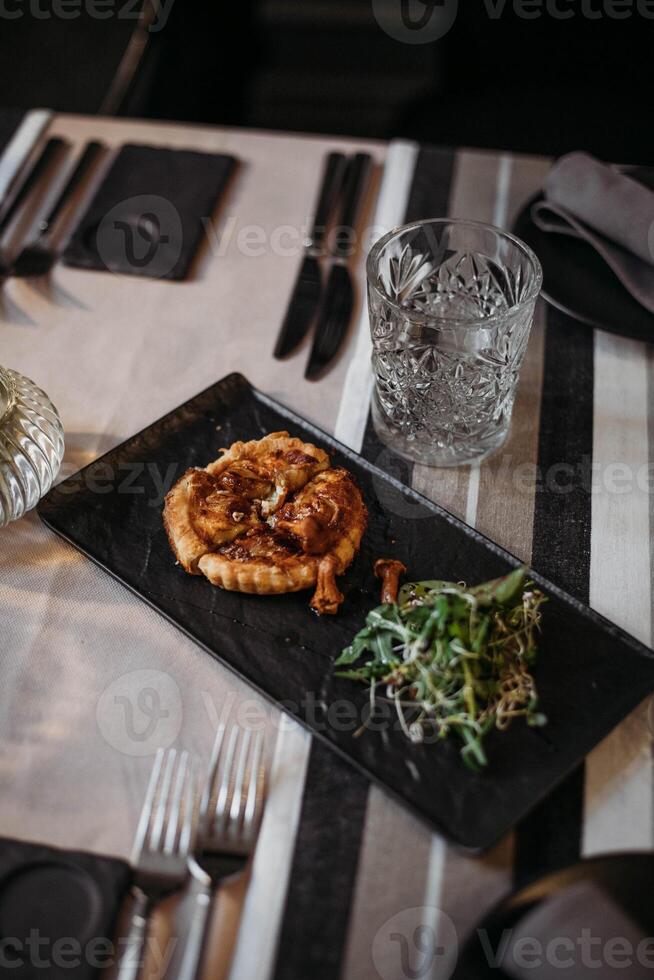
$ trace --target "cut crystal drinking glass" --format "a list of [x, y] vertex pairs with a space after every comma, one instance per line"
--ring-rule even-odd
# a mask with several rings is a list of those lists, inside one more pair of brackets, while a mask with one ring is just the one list
[[45, 393], [32, 382], [17, 372], [0, 367], [0, 528], [21, 516], [34, 507], [51, 486], [59, 470], [64, 451], [63, 429], [57, 412]]
[[430, 465], [451, 466], [478, 460], [499, 447], [508, 434], [520, 365], [526, 349], [542, 277], [539, 260], [519, 239], [491, 226], [476, 222], [436, 219], [393, 230], [374, 246], [368, 259], [368, 295], [372, 337], [374, 381], [373, 420], [378, 436], [398, 454]]

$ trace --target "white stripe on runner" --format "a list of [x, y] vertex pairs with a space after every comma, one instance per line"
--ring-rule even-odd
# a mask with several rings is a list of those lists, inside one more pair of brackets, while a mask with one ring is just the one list
[[468, 483], [465, 522], [474, 528], [476, 521], [479, 493], [481, 465], [478, 461], [470, 466]]
[[[648, 370], [646, 345], [597, 331], [595, 336], [593, 471], [590, 588], [590, 605], [646, 644], [651, 644], [651, 594], [649, 500], [647, 489], [648, 443]], [[653, 836], [651, 739], [646, 704], [641, 706], [589, 755], [586, 766], [585, 815], [582, 852], [587, 856], [611, 850], [649, 849], [654, 845]]]
[[447, 843], [440, 835], [432, 835], [429, 858], [427, 881], [425, 891], [424, 902], [425, 908], [440, 909], [441, 897], [441, 886], [444, 879]]
[[301, 810], [312, 735], [288, 716], [280, 718], [281, 727], [278, 734], [272, 766], [268, 781], [268, 793], [239, 931], [239, 935], [229, 976], [231, 980], [268, 980], [274, 967], [279, 933], [285, 906], [285, 899], [292, 866], [297, 831]]
[[508, 217], [509, 196], [511, 184], [512, 166], [513, 164], [512, 157], [508, 155], [504, 155], [499, 158], [498, 169], [496, 197], [493, 214], [492, 222], [496, 227], [504, 228]]
[[47, 110], [34, 110], [27, 113], [6, 148], [0, 159], [0, 199], [4, 196], [12, 179], [27, 158], [40, 135], [51, 120], [53, 113]]
[[[354, 352], [345, 378], [341, 402], [334, 430], [335, 438], [357, 452], [361, 450], [367, 422], [372, 391], [372, 376], [370, 364], [371, 344], [367, 302], [363, 302]], [[388, 149], [374, 220], [374, 225], [379, 237], [403, 222], [406, 210], [419, 148], [415, 143], [398, 140], [391, 143]]]
[[[503, 228], [507, 222], [511, 184], [512, 166], [512, 158], [508, 155], [502, 155], [498, 161], [498, 165], [496, 189], [496, 194], [491, 221], [493, 225]], [[472, 463], [469, 472], [465, 519], [466, 523], [473, 527], [476, 525], [477, 509], [478, 505], [481, 467], [481, 463]]]
[[432, 929], [434, 951], [440, 946], [446, 948], [445, 961], [437, 956], [429, 966], [428, 980], [437, 980], [439, 975], [449, 975], [455, 963], [452, 959], [456, 951], [449, 946], [450, 940], [443, 916], [447, 914], [442, 907], [442, 889], [446, 874], [446, 865], [448, 853], [448, 846], [443, 837], [433, 834], [431, 841], [427, 877], [421, 925]]

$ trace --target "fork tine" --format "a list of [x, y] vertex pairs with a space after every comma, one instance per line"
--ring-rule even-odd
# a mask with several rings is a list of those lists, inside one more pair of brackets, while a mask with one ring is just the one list
[[184, 815], [180, 835], [178, 853], [183, 857], [188, 857], [193, 844], [195, 821], [194, 806], [196, 782], [192, 766], [190, 766], [187, 775], [186, 786], [184, 796], [183, 813]]
[[249, 774], [249, 782], [246, 803], [243, 820], [242, 835], [247, 844], [256, 825], [257, 807], [260, 790], [260, 772], [263, 743], [263, 732], [258, 732], [255, 737], [251, 755]]
[[227, 749], [222, 770], [222, 775], [214, 812], [217, 832], [221, 832], [226, 820], [228, 812], [228, 802], [234, 756], [239, 732], [238, 726], [234, 726], [230, 732]]
[[245, 729], [242, 738], [234, 784], [230, 811], [229, 815], [230, 831], [233, 836], [237, 835], [239, 818], [244, 792], [244, 786], [247, 760], [252, 733], [250, 729]]
[[132, 863], [137, 863], [144, 846], [146, 835], [152, 815], [157, 788], [161, 773], [164, 755], [164, 750], [160, 747], [156, 753], [151, 772], [145, 798], [141, 812], [132, 852]]
[[221, 753], [225, 734], [225, 727], [222, 723], [217, 730], [213, 746], [208, 769], [207, 776], [201, 799], [199, 813], [199, 824], [200, 832], [203, 833], [209, 829], [210, 820], [209, 815], [209, 811], [212, 795], [214, 791], [216, 778], [220, 762]]
[[153, 824], [148, 845], [151, 850], [159, 850], [168, 806], [168, 800], [177, 753], [175, 749], [169, 749], [167, 753], [158, 801], [154, 816]]
[[186, 783], [189, 759], [188, 751], [183, 751], [179, 758], [170, 808], [168, 817], [164, 843], [164, 853], [170, 854], [174, 852], [179, 829], [182, 795]]

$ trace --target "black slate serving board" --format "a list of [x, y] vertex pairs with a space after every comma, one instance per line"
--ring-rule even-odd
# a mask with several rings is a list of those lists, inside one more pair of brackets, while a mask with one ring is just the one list
[[[551, 598], [545, 608], [540, 658], [535, 673], [548, 726], [539, 730], [517, 723], [505, 734], [493, 733], [486, 742], [491, 765], [482, 774], [473, 774], [463, 766], [455, 740], [429, 745], [411, 745], [394, 721], [355, 737], [368, 701], [366, 688], [334, 676], [333, 661], [363, 623], [366, 612], [379, 603], [379, 584], [371, 571], [376, 557], [397, 557], [409, 567], [411, 579], [440, 578], [476, 583], [503, 574], [520, 563], [481, 535], [255, 389], [239, 374], [228, 376], [52, 490], [38, 507], [43, 521], [148, 602], [211, 653], [291, 713], [373, 779], [419, 813], [454, 842], [476, 850], [492, 844], [558, 783], [608, 732], [654, 688], [654, 653], [538, 575], [532, 576]], [[190, 466], [203, 465], [217, 456], [220, 447], [282, 429], [324, 447], [355, 475], [368, 504], [370, 520], [360, 553], [341, 583], [346, 600], [338, 617], [317, 618], [310, 612], [308, 592], [270, 598], [233, 594], [212, 587], [204, 577], [189, 577], [175, 563], [161, 521], [161, 495], [155, 489], [162, 477], [168, 486]]]

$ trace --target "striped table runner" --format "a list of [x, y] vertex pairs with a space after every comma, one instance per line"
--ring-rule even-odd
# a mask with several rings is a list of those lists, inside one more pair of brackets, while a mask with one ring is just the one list
[[[269, 846], [280, 851], [272, 862], [284, 883], [285, 905], [278, 910], [263, 907], [260, 889], [245, 913], [251, 928], [269, 931], [270, 963], [253, 962], [240, 945], [231, 977], [301, 980], [402, 980], [411, 976], [416, 929], [420, 924], [452, 929], [460, 943], [489, 908], [516, 884], [590, 854], [652, 846], [652, 748], [648, 704], [644, 704], [592, 753], [583, 765], [492, 851], [477, 859], [456, 851], [307, 734], [290, 727], [277, 751], [296, 753], [296, 766], [275, 825], [286, 829], [284, 846], [271, 832]], [[646, 345], [585, 329], [543, 303], [539, 307], [522, 373], [510, 437], [503, 450], [483, 464], [455, 470], [436, 470], [402, 461], [380, 444], [371, 426], [368, 328], [364, 311], [335, 429], [338, 438], [478, 529], [649, 645], [652, 635], [650, 516], [650, 449], [654, 411], [652, 359]], [[548, 161], [482, 152], [453, 151], [392, 144], [374, 222], [381, 230], [410, 219], [444, 215], [477, 219], [508, 227], [527, 197], [540, 186], [549, 166]], [[419, 975], [424, 978], [448, 977], [456, 954], [450, 940], [451, 957], [436, 961]]]

